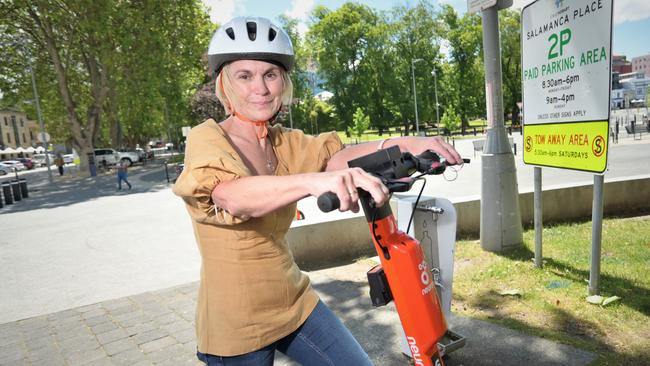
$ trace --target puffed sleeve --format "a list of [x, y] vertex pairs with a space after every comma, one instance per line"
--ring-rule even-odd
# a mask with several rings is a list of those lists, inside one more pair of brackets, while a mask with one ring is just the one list
[[277, 149], [288, 168], [289, 174], [295, 174], [315, 172], [319, 172], [325, 170], [327, 163], [334, 154], [343, 149], [344, 146], [341, 141], [336, 132], [332, 132], [322, 133], [316, 136], [308, 135], [299, 130], [290, 129], [279, 126], [272, 127], [277, 131]]
[[211, 194], [215, 187], [222, 182], [234, 180], [251, 174], [247, 168], [230, 153], [227, 148], [227, 142], [213, 120], [209, 120], [192, 129], [187, 140], [184, 163], [184, 168], [173, 188], [173, 193], [180, 197], [185, 201], [188, 212], [193, 219], [200, 223], [219, 225], [234, 225], [249, 220], [234, 216], [223, 209], [214, 205]]

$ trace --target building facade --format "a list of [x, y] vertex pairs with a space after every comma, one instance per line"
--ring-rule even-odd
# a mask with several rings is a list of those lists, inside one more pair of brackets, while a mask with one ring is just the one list
[[650, 79], [644, 72], [633, 72], [631, 73], [619, 75], [617, 84], [619, 88], [612, 89], [611, 94], [611, 107], [616, 108], [643, 107], [647, 106], [648, 94], [650, 87]]
[[650, 54], [632, 58], [632, 72], [640, 72], [644, 73], [645, 77], [650, 78]]
[[26, 113], [10, 109], [0, 110], [0, 150], [10, 147], [15, 149], [19, 147], [27, 148], [36, 146], [38, 143], [37, 137], [38, 127], [37, 123], [28, 119]]
[[615, 72], [620, 74], [624, 74], [632, 72], [632, 64], [627, 59], [625, 55], [614, 55], [612, 58], [612, 72]]

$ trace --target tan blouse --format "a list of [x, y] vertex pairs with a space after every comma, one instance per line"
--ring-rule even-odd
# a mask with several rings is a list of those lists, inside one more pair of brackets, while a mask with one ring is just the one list
[[[263, 217], [244, 220], [215, 207], [211, 199], [211, 193], [218, 183], [252, 175], [226, 137], [218, 123], [210, 119], [192, 129], [187, 140], [184, 169], [172, 191], [182, 198], [193, 221], [194, 232], [202, 258], [201, 278], [196, 313], [197, 342], [199, 352], [223, 356], [234, 356], [260, 349], [296, 330], [306, 320], [318, 301], [318, 296], [310, 285], [309, 278], [296, 266], [285, 237], [295, 214], [296, 204], [290, 204]], [[278, 161], [275, 175], [286, 175], [322, 171], [332, 155], [344, 148], [336, 133], [326, 133], [315, 137], [277, 125], [268, 130]]]

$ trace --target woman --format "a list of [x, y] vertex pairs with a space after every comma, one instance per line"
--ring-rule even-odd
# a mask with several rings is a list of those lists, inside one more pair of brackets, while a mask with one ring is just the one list
[[294, 60], [292, 45], [285, 31], [262, 18], [235, 18], [217, 30], [210, 44], [208, 54], [210, 71], [216, 76], [216, 92], [229, 117], [219, 123], [210, 119], [191, 130], [186, 146], [185, 167], [174, 187], [174, 193], [182, 197], [190, 214], [202, 258], [201, 281], [196, 314], [198, 357], [208, 365], [272, 365], [275, 349], [304, 365], [372, 365], [371, 361], [352, 335], [318, 297], [310, 285], [308, 277], [298, 269], [289, 250], [285, 237], [295, 213], [297, 201], [308, 196], [317, 196], [329, 191], [336, 193], [341, 203], [340, 211], [359, 211], [357, 187], [368, 191], [380, 206], [388, 200], [388, 192], [378, 179], [358, 169], [348, 169], [346, 161], [398, 143], [401, 149], [417, 153], [431, 148], [453, 163], [460, 163], [460, 157], [452, 147], [439, 139], [408, 137], [344, 148], [335, 132], [314, 137], [278, 125], [270, 126], [283, 105], [291, 100], [292, 85], [288, 75]]

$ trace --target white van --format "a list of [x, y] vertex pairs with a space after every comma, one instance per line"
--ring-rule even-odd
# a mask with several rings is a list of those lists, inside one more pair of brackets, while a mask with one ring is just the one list
[[[34, 154], [31, 158], [35, 166], [46, 166], [46, 154]], [[54, 164], [55, 155], [51, 154], [47, 154], [49, 155], [49, 161], [50, 165]]]

